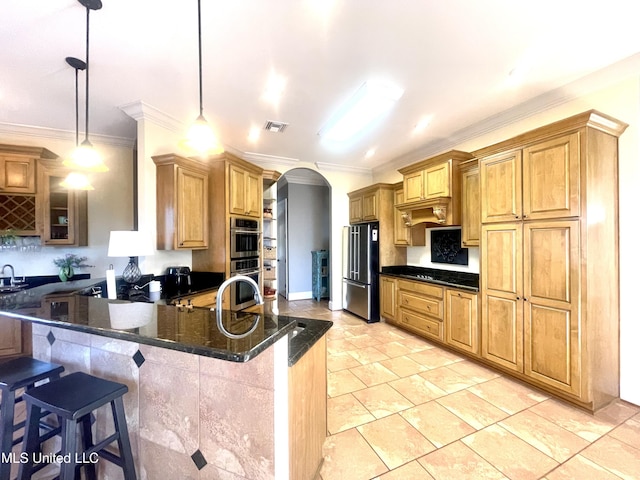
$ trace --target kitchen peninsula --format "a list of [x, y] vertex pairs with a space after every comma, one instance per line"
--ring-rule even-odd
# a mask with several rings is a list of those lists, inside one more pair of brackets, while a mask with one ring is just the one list
[[[124, 398], [127, 421], [139, 478], [241, 478], [251, 479], [312, 478], [322, 462], [322, 445], [326, 432], [326, 351], [325, 334], [333, 323], [324, 321], [246, 312], [224, 312], [221, 332], [217, 325], [215, 312], [207, 308], [171, 306], [163, 300], [151, 303], [101, 299], [77, 294], [97, 281], [93, 279], [47, 285], [25, 291], [12, 308], [0, 311], [0, 315], [33, 322], [33, 357], [63, 364], [67, 372], [82, 371], [126, 384], [130, 389]], [[96, 428], [99, 438], [111, 432], [110, 416], [103, 410], [97, 415]], [[111, 464], [100, 465], [99, 478], [111, 478]]]

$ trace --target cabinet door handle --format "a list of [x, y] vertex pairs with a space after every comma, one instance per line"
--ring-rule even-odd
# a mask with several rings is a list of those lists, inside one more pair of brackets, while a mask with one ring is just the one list
[[518, 296], [516, 296], [516, 300], [520, 300], [520, 297]]
[[527, 298], [524, 298], [522, 299], [526, 302], [528, 299]]
[[520, 217], [517, 215], [515, 215], [515, 219], [518, 219]]
[[528, 218], [526, 217], [528, 216], [523, 214], [523, 218]]

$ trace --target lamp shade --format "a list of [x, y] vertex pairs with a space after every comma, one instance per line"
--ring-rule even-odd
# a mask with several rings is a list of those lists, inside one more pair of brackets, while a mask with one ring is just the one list
[[154, 250], [150, 240], [143, 232], [135, 231], [111, 231], [109, 240], [108, 253], [108, 257], [126, 257], [147, 256], [153, 254]]

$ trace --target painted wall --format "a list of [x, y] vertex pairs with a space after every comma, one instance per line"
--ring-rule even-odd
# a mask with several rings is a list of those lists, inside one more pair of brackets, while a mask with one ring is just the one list
[[[95, 190], [88, 192], [88, 247], [42, 246], [38, 252], [0, 252], [0, 265], [7, 263], [14, 265], [16, 276], [55, 275], [58, 270], [52, 260], [69, 252], [88, 257], [87, 263], [95, 267], [81, 270], [78, 273], [89, 273], [92, 277], [104, 277], [108, 264], [113, 264], [116, 272], [124, 270], [128, 258], [107, 258], [109, 235], [110, 230], [131, 230], [133, 225], [133, 141], [124, 139], [90, 136], [93, 146], [100, 154], [109, 168], [109, 172], [89, 175]], [[13, 126], [3, 125], [0, 134], [0, 143], [40, 147], [44, 147], [60, 156], [60, 162], [75, 149], [75, 132], [36, 128], [21, 128], [21, 133], [12, 132]]]

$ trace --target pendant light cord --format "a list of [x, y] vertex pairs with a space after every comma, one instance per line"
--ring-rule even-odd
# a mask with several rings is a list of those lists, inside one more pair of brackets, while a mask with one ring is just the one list
[[202, 59], [201, 20], [201, 2], [202, 1], [198, 0], [198, 39], [199, 61], [199, 100], [200, 116], [203, 117], [203, 92], [202, 69]]
[[85, 96], [85, 142], [88, 142], [89, 122], [89, 21], [90, 11], [89, 4], [87, 4], [86, 9], [86, 75], [86, 80], [85, 85], [86, 89]]
[[76, 126], [75, 133], [75, 142], [77, 148], [79, 144], [79, 103], [78, 80], [78, 68], [74, 67], [75, 71], [75, 123], [76, 121], [75, 128]]

